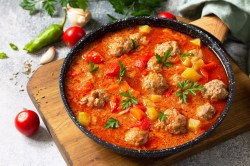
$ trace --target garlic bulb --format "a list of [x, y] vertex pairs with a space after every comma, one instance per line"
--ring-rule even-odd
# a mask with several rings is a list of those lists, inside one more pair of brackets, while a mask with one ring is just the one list
[[85, 10], [78, 8], [72, 8], [71, 6], [67, 5], [66, 10], [67, 10], [67, 14], [68, 18], [71, 23], [71, 24], [82, 27], [91, 19], [91, 14], [87, 9]]
[[55, 48], [53, 47], [55, 46], [53, 46], [49, 48], [42, 56], [40, 60], [40, 64], [42, 65], [50, 62], [54, 59], [56, 52]]

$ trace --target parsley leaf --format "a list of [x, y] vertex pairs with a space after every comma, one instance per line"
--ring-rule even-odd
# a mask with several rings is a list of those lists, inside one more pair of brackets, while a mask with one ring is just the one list
[[106, 130], [108, 128], [119, 128], [119, 124], [117, 120], [115, 118], [111, 117], [111, 119], [110, 117], [105, 125]]
[[127, 92], [123, 92], [119, 94], [122, 96], [128, 98], [128, 100], [123, 100], [121, 101], [122, 105], [122, 110], [124, 110], [131, 106], [133, 104], [138, 104], [137, 100], [133, 95], [132, 97], [129, 89]]
[[183, 103], [187, 103], [187, 95], [190, 93], [195, 96], [196, 96], [196, 92], [194, 91], [202, 91], [206, 89], [202, 86], [204, 85], [199, 84], [196, 82], [190, 82], [189, 80], [185, 80], [182, 82], [178, 82], [177, 86], [181, 89], [177, 92], [176, 91], [176, 96], [180, 98], [180, 99]]
[[137, 42], [133, 39], [131, 39], [132, 44], [132, 48], [135, 49], [139, 49], [140, 46], [135, 43]]
[[18, 51], [19, 50], [17, 46], [15, 44], [11, 43], [9, 45], [13, 50]]
[[95, 66], [93, 62], [91, 60], [90, 62], [90, 67], [89, 72], [93, 72], [98, 70], [99, 68], [99, 66]]
[[166, 67], [170, 67], [174, 65], [174, 63], [172, 62], [167, 61], [172, 57], [170, 49], [169, 49], [165, 52], [164, 53], [163, 58], [158, 54], [156, 54], [156, 62], [165, 66]]
[[158, 118], [160, 121], [161, 122], [165, 120], [168, 115], [163, 113], [164, 112], [157, 112], [159, 113], [159, 117]]
[[123, 77], [124, 77], [126, 73], [126, 69], [122, 63], [123, 62], [119, 61], [120, 70], [119, 75], [119, 84], [123, 81]]
[[37, 12], [36, 7], [35, 7], [38, 2], [33, 0], [23, 0], [20, 5], [24, 10], [26, 10], [30, 11], [30, 15], [35, 14]]
[[55, 7], [57, 0], [44, 0], [42, 4], [42, 6], [47, 12], [50, 16], [53, 16], [55, 12]]
[[4, 59], [8, 58], [7, 54], [3, 52], [1, 52], [0, 55], [0, 59]]
[[109, 0], [110, 4], [112, 5], [115, 10], [116, 13], [123, 14], [125, 13], [125, 9], [126, 7], [124, 3], [123, 4], [122, 0]]
[[185, 53], [180, 56], [182, 58], [190, 56], [193, 56], [193, 53]]

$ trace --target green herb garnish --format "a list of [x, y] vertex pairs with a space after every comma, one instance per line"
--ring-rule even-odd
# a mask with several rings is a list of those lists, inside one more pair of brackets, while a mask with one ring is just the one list
[[117, 120], [115, 118], [111, 117], [112, 118], [109, 118], [105, 125], [106, 130], [108, 128], [119, 128], [119, 124]]
[[168, 115], [163, 113], [164, 112], [157, 112], [159, 113], [159, 117], [158, 118], [160, 121], [161, 122], [165, 120]]
[[121, 96], [126, 97], [129, 99], [127, 100], [123, 100], [121, 101], [122, 105], [122, 110], [124, 110], [131, 106], [133, 104], [138, 104], [138, 103], [135, 97], [133, 95], [132, 97], [129, 89], [127, 92], [124, 92], [120, 93]]
[[131, 39], [132, 44], [132, 48], [135, 49], [139, 49], [140, 46], [135, 43], [137, 42], [133, 39]]
[[123, 81], [123, 77], [124, 77], [126, 73], [126, 69], [120, 60], [119, 62], [118, 62], [120, 67], [119, 78], [119, 84]]
[[13, 50], [18, 51], [19, 50], [17, 46], [15, 44], [11, 43], [9, 45]]
[[1, 52], [0, 55], [0, 59], [4, 59], [8, 58], [7, 54], [3, 52]]
[[93, 72], [98, 70], [99, 68], [99, 66], [95, 66], [93, 62], [91, 60], [90, 62], [90, 67], [89, 72]]
[[206, 89], [202, 86], [204, 85], [199, 84], [196, 82], [191, 82], [188, 80], [186, 80], [182, 82], [178, 82], [178, 84], [177, 84], [180, 89], [177, 93], [176, 91], [176, 96], [180, 98], [180, 99], [183, 103], [187, 103], [186, 98], [187, 100], [187, 94], [188, 96], [189, 92], [193, 95], [196, 96], [196, 92], [194, 91], [202, 91]]
[[162, 64], [166, 67], [170, 67], [174, 65], [174, 63], [172, 62], [167, 61], [172, 57], [170, 49], [169, 49], [165, 52], [164, 53], [163, 58], [158, 54], [156, 54], [156, 62]]
[[56, 6], [58, 1], [59, 1], [62, 7], [64, 7], [68, 4], [72, 7], [76, 8], [80, 8], [84, 10], [86, 10], [88, 6], [88, 0], [24, 0], [20, 4], [23, 9], [30, 11], [30, 13], [31, 15], [36, 13], [40, 11], [37, 7], [39, 3], [42, 3], [42, 9], [46, 11], [50, 16], [53, 16], [56, 10]]
[[151, 1], [145, 0], [109, 0], [109, 1], [115, 10], [115, 12], [121, 14], [126, 16], [124, 17], [130, 16], [128, 15], [137, 16], [147, 16], [151, 14], [154, 10], [156, 7], [160, 7], [161, 3], [165, 1], [163, 0], [149, 0]]
[[180, 56], [182, 58], [186, 57], [193, 56], [193, 53], [185, 53]]

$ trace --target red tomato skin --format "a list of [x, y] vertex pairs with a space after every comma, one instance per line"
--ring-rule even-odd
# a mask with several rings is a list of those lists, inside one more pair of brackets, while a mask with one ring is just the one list
[[69, 28], [64, 32], [63, 37], [63, 39], [64, 43], [70, 47], [73, 47], [80, 39], [86, 35], [86, 33], [81, 27], [77, 26], [73, 26]]
[[106, 76], [112, 77], [117, 76], [120, 71], [120, 67], [118, 63], [119, 62], [115, 62], [111, 63], [108, 67], [109, 68], [106, 68], [105, 72], [104, 72]]
[[17, 114], [17, 116], [15, 118], [15, 127], [16, 127], [18, 131], [27, 136], [30, 136], [36, 133], [39, 127], [40, 123], [39, 117], [38, 116], [34, 111], [30, 110], [24, 110]]
[[151, 54], [147, 54], [142, 56], [137, 57], [137, 59], [135, 61], [135, 66], [139, 68], [140, 70], [144, 70], [147, 64], [147, 63], [152, 56]]
[[162, 18], [166, 18], [176, 20], [176, 16], [169, 12], [162, 12], [158, 14], [157, 17]]
[[91, 51], [87, 52], [84, 56], [84, 57], [88, 63], [91, 61], [95, 64], [99, 64], [104, 62], [104, 59], [100, 53], [96, 51]]

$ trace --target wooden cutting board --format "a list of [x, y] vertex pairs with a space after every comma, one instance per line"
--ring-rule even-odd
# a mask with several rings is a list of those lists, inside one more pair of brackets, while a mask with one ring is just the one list
[[[61, 66], [64, 60], [62, 59], [40, 67], [34, 73], [28, 82], [27, 89], [30, 97], [37, 109], [39, 113], [63, 157], [68, 165], [94, 165], [96, 166], [101, 165], [114, 166], [118, 165], [122, 166], [135, 165], [169, 165], [181, 160], [217, 144], [235, 136], [250, 129], [250, 115], [249, 111], [250, 107], [250, 79], [232, 62], [236, 82], [235, 87], [235, 93], [232, 106], [227, 116], [220, 126], [205, 140], [189, 149], [184, 150], [168, 157], [157, 159], [139, 159], [127, 157], [117, 154], [107, 149], [96, 143], [82, 133], [70, 118], [65, 109], [60, 96], [59, 89], [59, 83], [58, 79]], [[226, 27], [219, 19], [212, 17], [207, 17], [200, 20], [193, 22], [193, 24], [200, 26], [212, 33], [219, 39], [223, 41], [227, 31]], [[178, 18], [184, 21], [188, 21], [182, 18]], [[214, 29], [215, 26], [219, 31]]]

